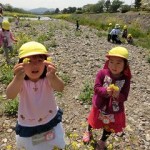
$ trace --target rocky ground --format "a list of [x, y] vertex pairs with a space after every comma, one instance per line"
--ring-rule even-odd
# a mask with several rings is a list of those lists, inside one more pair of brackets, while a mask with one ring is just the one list
[[[107, 42], [106, 37], [101, 37], [97, 36], [97, 30], [89, 28], [90, 27], [80, 26], [81, 30], [76, 32], [74, 24], [63, 22], [65, 21], [54, 20], [48, 21], [41, 21], [41, 23], [34, 26], [36, 31], [46, 33], [49, 23], [53, 23], [53, 25], [61, 27], [55, 30], [55, 39], [57, 46], [51, 49], [53, 60], [57, 65], [59, 69], [59, 73], [65, 73], [69, 78], [71, 82], [67, 83], [62, 97], [57, 97], [57, 101], [59, 105], [64, 111], [63, 120], [64, 127], [66, 132], [76, 132], [79, 136], [79, 141], [81, 140], [82, 134], [85, 130], [85, 119], [90, 109], [90, 105], [84, 104], [77, 99], [84, 85], [84, 82], [89, 82], [93, 84], [96, 74], [100, 67], [102, 67], [105, 61], [105, 54], [112, 48], [117, 45]], [[125, 105], [126, 105], [127, 121], [127, 128], [124, 135], [123, 140], [119, 140], [118, 136], [112, 135], [109, 139], [108, 143], [111, 143], [111, 139], [115, 138], [114, 150], [123, 150], [127, 149], [136, 150], [149, 150], [150, 148], [150, 105], [149, 103], [150, 99], [150, 65], [147, 61], [147, 50], [143, 48], [130, 45], [124, 44], [120, 46], [126, 47], [129, 51], [129, 60], [132, 72], [133, 77], [131, 83], [131, 88], [128, 100]], [[5, 114], [1, 113], [0, 126], [0, 149], [5, 150], [7, 145], [11, 145], [13, 150], [15, 150], [15, 135], [14, 130], [16, 118], [6, 116]], [[18, 32], [24, 31], [25, 32], [30, 32], [29, 28], [22, 27], [14, 29]], [[1, 86], [1, 93], [4, 100], [5, 98], [5, 86]], [[81, 150], [83, 148], [78, 148]], [[2, 58], [2, 54], [0, 57]]]

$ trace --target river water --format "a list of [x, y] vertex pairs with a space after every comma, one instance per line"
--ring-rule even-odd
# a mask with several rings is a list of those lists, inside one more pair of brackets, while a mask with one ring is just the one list
[[[36, 18], [23, 17], [20, 17], [20, 19], [31, 20], [38, 20], [38, 17]], [[40, 20], [53, 20], [49, 17], [40, 17]], [[12, 18], [13, 17], [4, 16], [4, 19], [2, 20], [8, 20], [8, 18]]]

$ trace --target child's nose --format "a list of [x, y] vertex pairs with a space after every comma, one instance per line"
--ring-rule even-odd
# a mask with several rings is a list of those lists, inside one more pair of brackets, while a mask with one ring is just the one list
[[34, 65], [38, 65], [38, 61], [33, 61], [32, 64]]

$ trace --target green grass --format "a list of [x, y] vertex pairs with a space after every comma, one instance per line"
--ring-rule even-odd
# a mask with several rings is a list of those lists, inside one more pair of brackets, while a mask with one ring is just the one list
[[91, 82], [87, 81], [86, 80], [83, 84], [83, 86], [79, 95], [78, 99], [82, 101], [82, 102], [87, 104], [91, 104], [92, 100], [93, 90], [93, 86]]
[[10, 100], [5, 103], [5, 111], [4, 109], [5, 114], [10, 115], [8, 116], [16, 115], [18, 111], [18, 105], [19, 103], [17, 97], [16, 99]]
[[1, 66], [1, 71], [0, 78], [0, 82], [7, 85], [10, 83], [13, 77], [12, 67], [13, 69], [13, 67], [9, 65], [5, 64]]

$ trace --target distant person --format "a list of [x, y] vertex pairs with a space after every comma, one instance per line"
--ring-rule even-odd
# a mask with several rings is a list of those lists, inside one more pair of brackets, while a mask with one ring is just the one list
[[128, 32], [127, 27], [127, 25], [124, 25], [122, 34], [122, 38], [127, 39]]
[[80, 21], [76, 20], [76, 30], [79, 30], [79, 22]]
[[38, 16], [38, 20], [42, 19], [40, 18], [42, 17]]
[[57, 76], [56, 71], [56, 66], [52, 62], [47, 60], [48, 55], [49, 56], [48, 52], [45, 47], [45, 46], [37, 42], [32, 41], [24, 44], [20, 47], [19, 52], [19, 62], [15, 65], [13, 70], [14, 76], [12, 80], [7, 87], [6, 92], [7, 98], [12, 99], [16, 98], [18, 94], [19, 96], [18, 118], [16, 128], [16, 142], [18, 150], [54, 150], [54, 146], [55, 147], [62, 149], [65, 147], [64, 135], [64, 131], [62, 125], [62, 116], [63, 112], [58, 106], [55, 97], [54, 91], [62, 92], [64, 88], [64, 84], [62, 80]]
[[2, 13], [1, 15], [0, 13], [0, 29], [2, 27], [3, 17]]
[[3, 7], [1, 3], [0, 5], [0, 14], [4, 15], [3, 14]]
[[114, 30], [113, 28], [111, 32], [110, 32], [112, 40], [113, 43], [120, 44], [122, 43], [120, 39], [121, 32], [120, 27], [120, 25], [118, 24], [116, 24]]
[[6, 20], [5, 19], [2, 23], [2, 28], [0, 32], [0, 34], [1, 44], [3, 48], [4, 54], [5, 55], [7, 64], [11, 63], [10, 62], [9, 54], [10, 52], [12, 56], [13, 54], [13, 42], [17, 42], [17, 41], [14, 37], [12, 31], [10, 29], [10, 23]]
[[107, 59], [103, 68], [99, 70], [96, 76], [94, 88], [94, 94], [92, 100], [92, 107], [87, 119], [88, 125], [88, 129], [87, 127], [86, 131], [83, 136], [83, 142], [85, 143], [89, 143], [92, 139], [93, 135], [92, 133], [92, 129], [102, 129], [103, 131], [101, 138], [97, 141], [97, 145], [95, 150], [105, 150], [106, 148], [106, 142], [109, 137], [112, 133], [117, 133], [122, 132], [126, 125], [126, 121], [125, 108], [124, 104], [126, 100], [127, 101], [130, 88], [130, 84], [131, 76], [130, 70], [128, 62], [128, 51], [126, 48], [122, 47], [115, 47], [110, 50], [106, 55]]
[[19, 27], [19, 17], [16, 15], [14, 15], [15, 19], [15, 23], [16, 27]]
[[108, 28], [108, 32], [107, 41], [110, 42], [111, 38], [111, 34], [110, 33], [112, 30], [112, 23], [109, 23]]
[[133, 46], [133, 38], [131, 34], [128, 34], [127, 39], [128, 44], [132, 44]]

